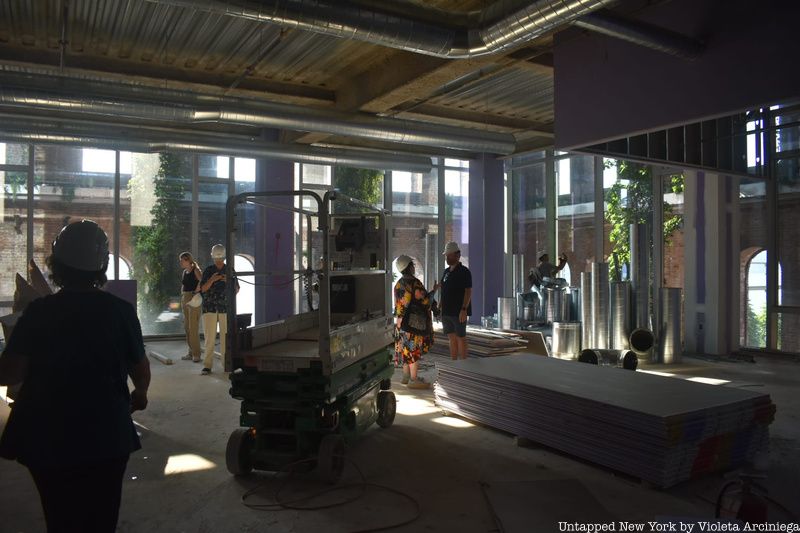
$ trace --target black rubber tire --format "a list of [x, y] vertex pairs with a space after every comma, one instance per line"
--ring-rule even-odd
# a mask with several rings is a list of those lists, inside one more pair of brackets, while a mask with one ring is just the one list
[[253, 467], [252, 463], [251, 454], [254, 442], [253, 436], [249, 429], [244, 428], [240, 428], [233, 431], [229, 438], [226, 448], [226, 465], [229, 472], [236, 476], [244, 476], [252, 472]]
[[329, 434], [324, 436], [319, 445], [317, 464], [317, 471], [321, 479], [329, 483], [334, 484], [340, 480], [345, 466], [345, 443], [343, 437], [337, 434]]
[[394, 392], [390, 391], [381, 391], [378, 393], [377, 402], [378, 416], [376, 422], [381, 428], [387, 428], [391, 426], [395, 420], [396, 410], [396, 398]]

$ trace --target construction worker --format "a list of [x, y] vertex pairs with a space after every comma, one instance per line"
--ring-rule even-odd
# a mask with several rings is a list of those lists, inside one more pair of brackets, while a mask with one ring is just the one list
[[[213, 366], [214, 349], [217, 327], [219, 327], [220, 351], [224, 362], [226, 351], [227, 315], [226, 283], [228, 274], [228, 267], [225, 262], [226, 250], [222, 244], [215, 244], [210, 251], [213, 263], [204, 270], [199, 286], [203, 296], [202, 310], [203, 314], [203, 324], [205, 340], [205, 351], [203, 368], [200, 374], [207, 375], [211, 373]], [[234, 280], [236, 284], [236, 293], [239, 289], [238, 281]]]
[[[105, 282], [108, 263], [108, 237], [94, 221], [84, 220], [65, 226], [52, 244], [52, 254], [47, 260], [53, 282], [61, 290], [31, 302], [20, 317], [0, 359], [0, 385], [22, 384], [0, 442], [0, 456], [18, 461], [29, 469], [39, 492], [48, 531], [112, 532], [116, 530], [121, 497], [122, 481], [130, 453], [141, 447], [130, 413], [147, 407], [150, 370], [135, 309], [130, 303], [100, 289]], [[128, 376], [135, 388], [129, 393]]]

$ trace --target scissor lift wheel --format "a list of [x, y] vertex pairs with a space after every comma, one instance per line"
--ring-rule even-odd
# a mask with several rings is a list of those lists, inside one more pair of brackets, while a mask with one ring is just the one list
[[253, 468], [251, 457], [251, 453], [254, 442], [253, 436], [248, 428], [240, 428], [233, 431], [229, 438], [226, 449], [226, 466], [230, 473], [237, 476], [241, 476], [249, 474]]
[[337, 434], [330, 434], [324, 436], [320, 443], [318, 452], [317, 467], [318, 473], [322, 479], [330, 483], [334, 483], [338, 482], [342, 475], [345, 463], [345, 442], [342, 436]]
[[377, 400], [378, 416], [376, 422], [381, 428], [388, 428], [393, 424], [396, 413], [396, 398], [394, 392], [386, 390], [378, 392]]

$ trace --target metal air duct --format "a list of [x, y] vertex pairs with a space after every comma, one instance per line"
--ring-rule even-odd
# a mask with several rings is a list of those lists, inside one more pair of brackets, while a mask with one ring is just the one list
[[634, 296], [634, 327], [650, 329], [650, 248], [650, 226], [646, 224], [630, 224], [630, 237], [631, 279]]
[[265, 127], [317, 132], [358, 137], [387, 142], [501, 154], [511, 154], [516, 145], [514, 135], [430, 124], [415, 121], [365, 115], [353, 115], [328, 110], [312, 109], [284, 104], [259, 103], [246, 110], [226, 107], [203, 107], [123, 100], [119, 98], [90, 96], [83, 98], [68, 97], [47, 91], [0, 87], [0, 106], [92, 115], [114, 118], [125, 118], [187, 125], [211, 122], [225, 124]]
[[317, 0], [275, 0], [269, 1], [237, 0], [150, 0], [148, 1], [279, 25], [341, 38], [352, 39], [421, 54], [450, 59], [468, 58], [501, 53], [547, 33], [595, 10], [612, 4], [616, 0], [538, 0], [492, 23], [479, 28], [456, 30], [401, 16], [367, 9], [355, 4]]
[[610, 348], [617, 350], [626, 350], [630, 347], [628, 337], [630, 332], [631, 296], [631, 282], [623, 281], [611, 282], [610, 287]]
[[597, 349], [585, 349], [580, 352], [578, 359], [579, 362], [604, 366], [615, 366], [630, 370], [635, 370], [638, 366], [638, 360], [636, 356], [632, 351], [626, 350], [617, 350], [609, 349], [605, 350]]
[[591, 299], [593, 331], [593, 348], [607, 349], [609, 346], [609, 267], [608, 263], [593, 263], [591, 273], [591, 287], [592, 295]]
[[659, 336], [659, 344], [657, 362], [666, 364], [679, 363], [682, 353], [682, 290], [678, 288], [662, 288], [660, 292], [661, 306]]
[[582, 346], [589, 347], [594, 345], [593, 333], [592, 295], [591, 272], [580, 272], [581, 294], [581, 310], [582, 336]]
[[578, 322], [554, 322], [552, 334], [552, 356], [556, 358], [574, 360], [577, 358], [581, 349], [581, 324]]

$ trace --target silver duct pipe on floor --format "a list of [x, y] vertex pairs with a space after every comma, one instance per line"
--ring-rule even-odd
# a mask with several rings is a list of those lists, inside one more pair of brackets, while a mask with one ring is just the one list
[[584, 349], [579, 353], [578, 362], [604, 366], [615, 366], [630, 370], [636, 370], [638, 366], [638, 358], [631, 350], [616, 350], [610, 349], [606, 350], [596, 349]]
[[629, 342], [628, 337], [631, 330], [630, 325], [631, 305], [631, 284], [627, 281], [618, 281], [610, 283], [610, 348], [617, 350], [625, 350], [629, 349]]
[[538, 0], [484, 27], [458, 30], [384, 12], [370, 10], [360, 6], [321, 0], [278, 0], [266, 1], [244, 0], [148, 0], [152, 2], [199, 10], [304, 30], [340, 38], [352, 39], [426, 55], [450, 59], [468, 58], [500, 53], [553, 31], [557, 28], [595, 10], [612, 4], [616, 0]]
[[580, 322], [582, 309], [581, 304], [581, 289], [578, 287], [566, 287], [567, 320], [571, 322]]
[[247, 110], [216, 106], [208, 108], [191, 105], [171, 105], [88, 95], [84, 98], [68, 97], [53, 92], [0, 86], [0, 107], [35, 109], [73, 114], [101, 116], [112, 119], [124, 118], [184, 125], [213, 123], [287, 129], [350, 136], [388, 142], [508, 155], [515, 150], [516, 142], [512, 134], [473, 130], [400, 119], [349, 114], [329, 110], [313, 109], [285, 104], [260, 103]]
[[634, 297], [634, 326], [638, 328], [651, 329], [650, 311], [650, 227], [646, 224], [630, 224], [630, 233], [631, 280]]
[[243, 145], [230, 146], [222, 144], [185, 141], [148, 142], [122, 138], [95, 137], [78, 135], [61, 135], [46, 133], [33, 133], [5, 132], [0, 125], [0, 139], [12, 142], [85, 146], [145, 153], [176, 152], [206, 153], [242, 157], [262, 157], [311, 164], [328, 164], [361, 168], [392, 169], [408, 171], [415, 167], [417, 172], [429, 172], [431, 168], [429, 158], [398, 154], [394, 156], [383, 157], [379, 154], [363, 150], [334, 150], [306, 146], [261, 142], [249, 146]]
[[569, 319], [569, 304], [565, 288], [559, 287], [544, 287], [541, 292], [544, 296], [544, 309], [545, 323], [550, 324], [557, 322], [567, 322]]
[[659, 335], [659, 344], [657, 361], [660, 363], [669, 364], [680, 362], [683, 350], [682, 345], [682, 288], [661, 288], [660, 293], [661, 305]]
[[640, 363], [649, 363], [652, 358], [652, 352], [655, 342], [655, 338], [653, 333], [651, 330], [643, 328], [637, 328], [632, 331], [629, 338], [630, 349], [636, 354]]
[[593, 331], [593, 340], [592, 347], [596, 348], [605, 349], [609, 348], [609, 267], [608, 263], [593, 263], [591, 273], [591, 289], [592, 295], [591, 299]]
[[589, 347], [594, 345], [593, 328], [592, 299], [592, 295], [591, 272], [580, 272], [581, 296], [581, 308], [582, 338], [582, 346]]
[[576, 360], [581, 350], [581, 324], [578, 322], [554, 322], [552, 336], [552, 356], [561, 359]]

